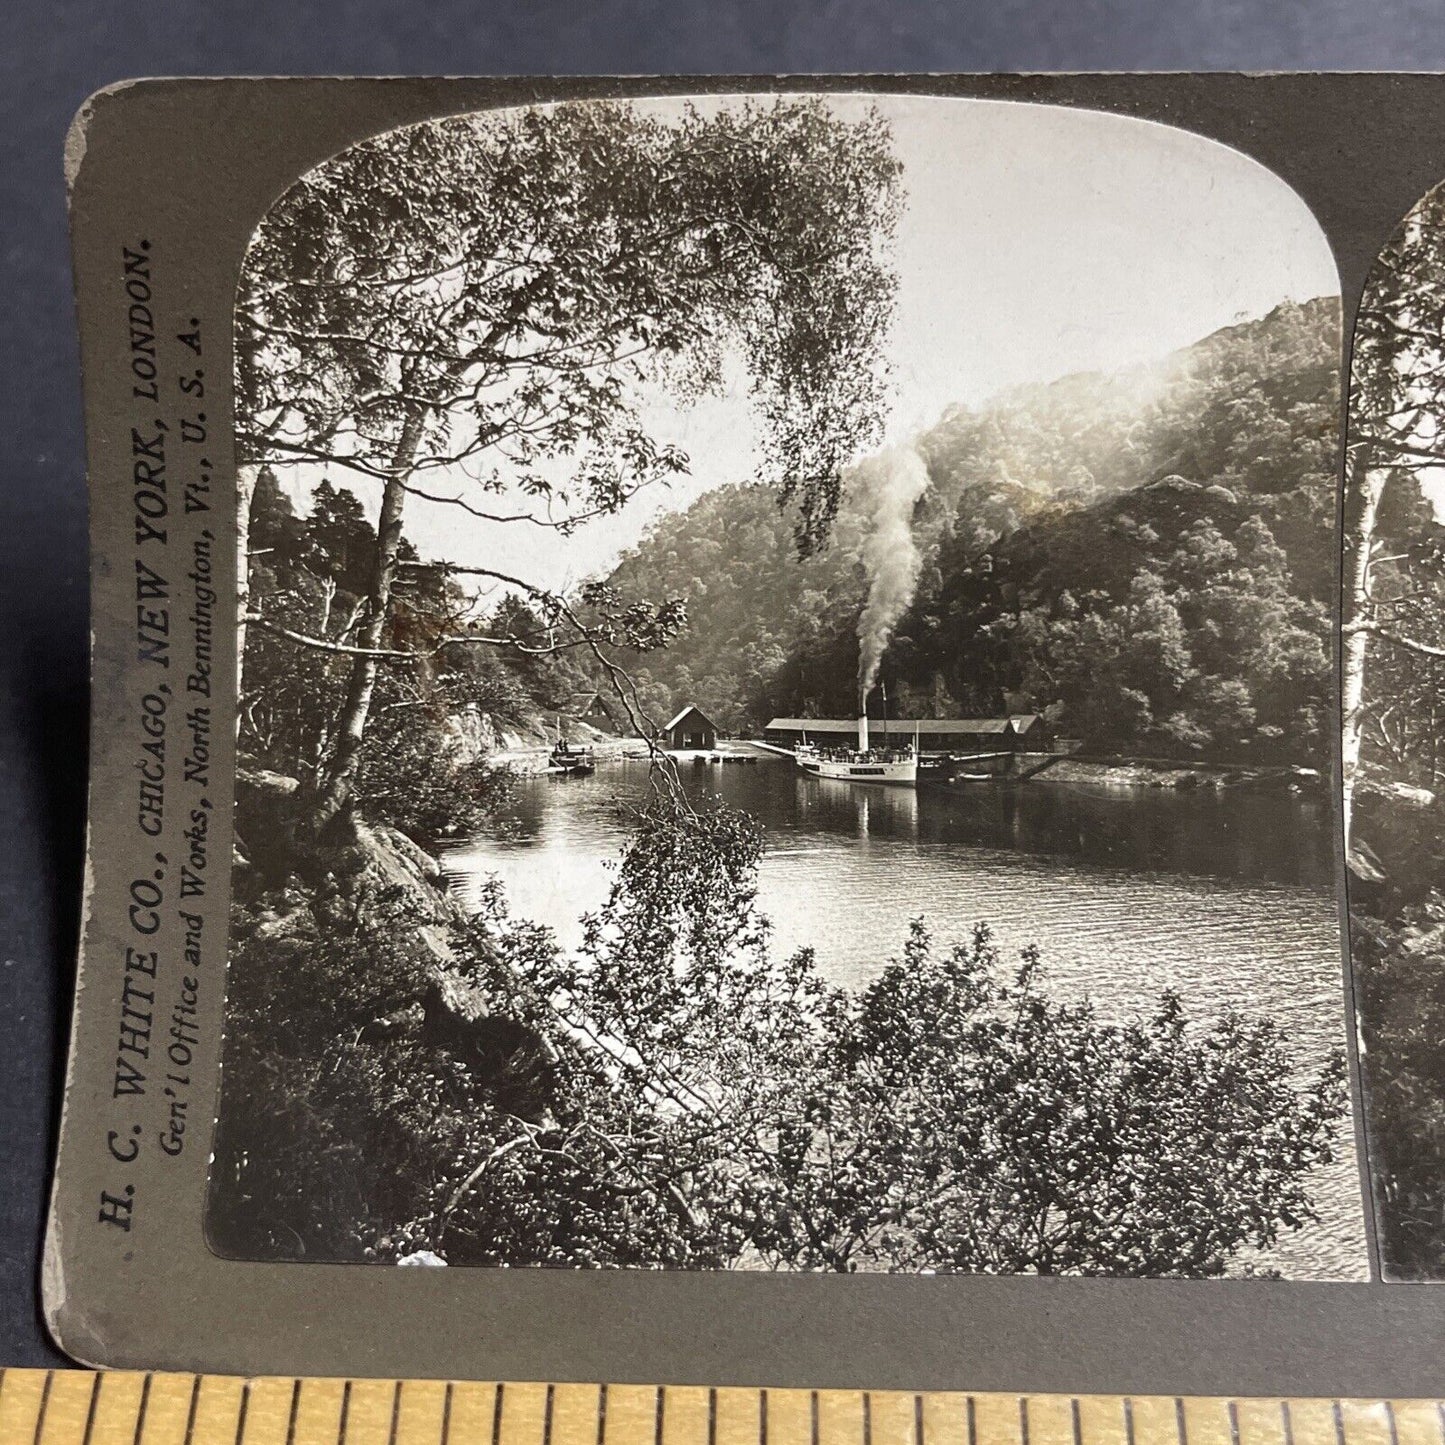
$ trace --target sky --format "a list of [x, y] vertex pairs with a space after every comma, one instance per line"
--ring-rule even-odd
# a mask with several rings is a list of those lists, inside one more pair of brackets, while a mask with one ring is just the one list
[[[901, 282], [888, 352], [895, 380], [888, 439], [900, 441], [930, 426], [953, 404], [975, 406], [1005, 388], [1087, 370], [1115, 370], [1153, 361], [1228, 324], [1267, 313], [1282, 300], [1339, 294], [1338, 278], [1326, 240], [1304, 203], [1274, 174], [1230, 148], [1172, 127], [1089, 111], [1009, 102], [912, 97], [836, 96], [830, 102], [844, 119], [876, 106], [887, 117], [903, 172], [904, 204], [893, 253]], [[669, 488], [640, 495], [620, 515], [590, 523], [568, 538], [525, 524], [483, 524], [453, 507], [410, 500], [405, 529], [424, 555], [501, 570], [559, 590], [607, 569], [661, 512], [686, 506], [713, 486], [750, 479], [754, 425], [745, 396], [726, 394], [681, 410], [659, 395], [645, 412], [659, 439], [678, 442], [691, 458], [691, 475]], [[640, 101], [639, 106], [666, 114], [683, 101]], [[351, 482], [373, 514], [378, 498]], [[697, 103], [708, 110], [734, 102], [709, 97]]]

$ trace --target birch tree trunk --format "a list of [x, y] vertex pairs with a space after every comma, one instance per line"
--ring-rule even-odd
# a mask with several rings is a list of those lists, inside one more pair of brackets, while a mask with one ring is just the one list
[[1369, 596], [1369, 576], [1378, 507], [1389, 473], [1387, 468], [1361, 469], [1347, 491], [1345, 526], [1345, 564], [1341, 664], [1341, 773], [1345, 849], [1349, 857], [1354, 790], [1358, 777], [1365, 708], [1365, 682], [1373, 608]]
[[[377, 527], [376, 553], [356, 646], [373, 651], [382, 646], [398, 561], [406, 496], [405, 479], [418, 453], [424, 425], [421, 413], [414, 410], [407, 418], [391, 464], [391, 472], [384, 489]], [[358, 655], [353, 660], [344, 704], [337, 720], [330, 760], [323, 766], [307, 820], [313, 836], [320, 834], [339, 814], [351, 796], [374, 689], [378, 658]]]
[[237, 701], [236, 724], [239, 733], [242, 711], [240, 705], [244, 672], [244, 658], [246, 638], [246, 620], [250, 607], [249, 566], [249, 537], [252, 506], [260, 470], [256, 464], [244, 464], [237, 468], [236, 549], [237, 610], [236, 619], [236, 697]]

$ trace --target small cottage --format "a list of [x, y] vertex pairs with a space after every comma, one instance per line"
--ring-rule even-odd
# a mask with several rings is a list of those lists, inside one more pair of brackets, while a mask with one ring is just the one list
[[660, 730], [662, 743], [668, 750], [710, 751], [717, 746], [718, 729], [715, 724], [695, 706], [688, 705]]
[[560, 711], [567, 717], [585, 723], [601, 732], [614, 733], [618, 731], [616, 721], [607, 703], [597, 691], [573, 693]]

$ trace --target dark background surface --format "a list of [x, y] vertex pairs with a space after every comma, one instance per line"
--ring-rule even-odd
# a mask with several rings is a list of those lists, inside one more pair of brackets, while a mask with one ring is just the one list
[[1429, 0], [1320, 0], [1220, 0], [1191, 4], [1138, 0], [954, 0], [950, 3], [873, 0], [713, 0], [544, 0], [300, 3], [116, 4], [14, 0], [0, 23], [0, 151], [5, 165], [0, 237], [7, 305], [0, 333], [0, 833], [0, 1365], [61, 1363], [38, 1321], [36, 1279], [46, 1188], [58, 1108], [78, 912], [85, 797], [87, 587], [84, 467], [60, 149], [70, 117], [87, 94], [118, 78], [170, 74], [464, 74], [1151, 69], [1436, 69], [1445, 64], [1445, 4]]

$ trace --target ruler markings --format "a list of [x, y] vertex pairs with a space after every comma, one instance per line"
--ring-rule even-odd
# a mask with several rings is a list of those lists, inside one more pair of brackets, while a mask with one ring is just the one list
[[327, 1445], [341, 1438], [342, 1416], [346, 1395], [346, 1381], [334, 1379], [307, 1379], [299, 1380], [300, 1388], [295, 1397], [294, 1407], [287, 1425], [287, 1445]]
[[137, 1412], [135, 1429], [132, 1438], [132, 1445], [142, 1445], [153, 1380], [153, 1375], [147, 1374], [143, 1378], [142, 1390]]
[[969, 1438], [969, 1417], [970, 1403], [967, 1397], [924, 1394], [924, 1429], [928, 1445], [966, 1445]]
[[665, 1391], [661, 1445], [707, 1445], [709, 1422], [709, 1404], [708, 1391], [701, 1388], [669, 1387]]
[[770, 1390], [760, 1393], [760, 1408], [759, 1438], [766, 1445], [811, 1445], [813, 1429], [811, 1395], [800, 1390]]
[[86, 1415], [82, 1439], [82, 1445], [91, 1445], [95, 1422], [95, 1418], [102, 1382], [105, 1377], [98, 1372], [94, 1377], [89, 1393]]
[[184, 1445], [193, 1445], [194, 1432], [202, 1385], [202, 1377], [198, 1373], [194, 1378], [191, 1388], [185, 1425]]
[[1232, 1421], [1242, 1445], [1290, 1445], [1284, 1433], [1284, 1419], [1281, 1409], [1281, 1400], [1271, 1399], [1246, 1399], [1232, 1402], [1234, 1409]]
[[[449, 1385], [441, 1381], [404, 1381], [398, 1418], [397, 1445], [446, 1445], [449, 1429], [447, 1418]], [[480, 1445], [475, 1437], [468, 1445]]]
[[402, 1391], [402, 1380], [396, 1380], [393, 1392], [392, 1405], [387, 1438], [388, 1445], [397, 1445], [398, 1431], [400, 1420], [400, 1415]]
[[38, 1423], [37, 1440], [53, 1445], [57, 1442], [84, 1442], [87, 1428], [91, 1428], [92, 1411], [101, 1375], [89, 1376], [77, 1371], [62, 1371], [54, 1373], [49, 1391], [43, 1420]]
[[863, 1402], [862, 1391], [834, 1390], [820, 1391], [820, 1428], [825, 1445], [863, 1445]]
[[136, 1445], [140, 1431], [139, 1423], [148, 1404], [150, 1376], [134, 1371], [117, 1371], [102, 1374], [93, 1409], [87, 1421], [85, 1439], [91, 1445]]
[[1023, 1412], [1018, 1401], [1004, 1395], [978, 1394], [972, 1396], [976, 1445], [1023, 1445], [1022, 1428]]
[[0, 1440], [23, 1440], [26, 1435], [33, 1432], [35, 1416], [42, 1388], [43, 1372], [20, 1369], [12, 1369], [7, 1372], [0, 1398]]
[[[547, 1386], [541, 1383], [507, 1383], [505, 1391], [506, 1404], [501, 1416], [501, 1445], [540, 1445], [545, 1424]], [[594, 1445], [599, 1431], [597, 1393], [595, 1386], [558, 1386], [559, 1391], [576, 1390], [587, 1409], [574, 1440], [568, 1445]]]
[[46, 1371], [43, 1388], [41, 1392], [38, 1411], [36, 1418], [34, 1430], [34, 1439], [35, 1445], [40, 1445], [54, 1381], [54, 1371]]
[[1076, 1445], [1132, 1445], [1130, 1403], [1117, 1396], [1078, 1395], [1070, 1401], [1071, 1429]]
[[487, 1384], [457, 1382], [452, 1392], [449, 1422], [449, 1439], [455, 1441], [457, 1445], [484, 1445], [493, 1438], [500, 1387]]
[[915, 1432], [915, 1413], [916, 1397], [902, 1392], [878, 1391], [865, 1394], [865, 1417], [868, 1429], [868, 1439], [875, 1445], [916, 1445]]
[[294, 1382], [291, 1394], [286, 1436], [286, 1445], [295, 1445], [297, 1420], [301, 1397], [301, 1381], [298, 1377]]
[[[382, 1379], [353, 1379], [350, 1383], [350, 1395], [346, 1421], [346, 1445], [386, 1445], [390, 1438], [391, 1421], [395, 1405], [397, 1381]], [[260, 1445], [259, 1441], [248, 1441], [245, 1445]]]
[[650, 1385], [492, 1384], [456, 1381], [345, 1380], [37, 1370], [0, 1368], [0, 1445], [216, 1445], [458, 1445], [682, 1445], [1445, 1445], [1445, 1400], [1411, 1400], [1016, 1395], [931, 1392], [718, 1388]]
[[757, 1391], [742, 1392], [724, 1389], [715, 1391], [716, 1405], [715, 1427], [713, 1437], [716, 1445], [757, 1445], [760, 1435], [760, 1417], [762, 1413], [762, 1397]]
[[236, 1427], [235, 1438], [236, 1445], [243, 1445], [252, 1386], [249, 1380], [243, 1383]]
[[1062, 1396], [1031, 1395], [1027, 1397], [1026, 1424], [1028, 1441], [1045, 1442], [1049, 1445], [1079, 1445], [1075, 1436], [1074, 1403], [1072, 1397]]
[[1396, 1445], [1396, 1429], [1390, 1402], [1386, 1400], [1369, 1401], [1352, 1400], [1336, 1402], [1338, 1416], [1345, 1434], [1347, 1445]]
[[577, 1384], [563, 1384], [549, 1390], [549, 1401], [544, 1405], [543, 1422], [543, 1439], [547, 1441], [549, 1430], [551, 1440], [565, 1442], [569, 1445], [590, 1445], [598, 1427], [599, 1413], [599, 1391], [595, 1385]]
[[665, 1428], [664, 1407], [660, 1386], [648, 1384], [609, 1385], [605, 1419], [605, 1434], [608, 1445], [659, 1445]]

